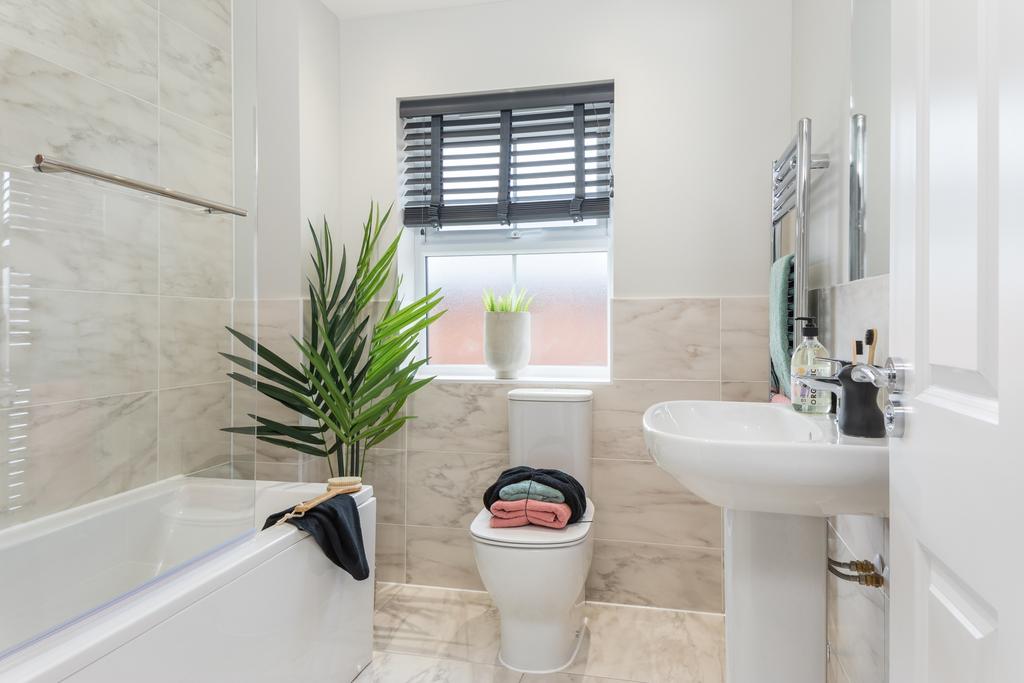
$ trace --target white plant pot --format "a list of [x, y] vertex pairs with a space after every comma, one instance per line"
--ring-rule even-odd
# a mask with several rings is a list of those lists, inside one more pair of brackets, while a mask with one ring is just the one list
[[529, 364], [531, 352], [531, 320], [529, 312], [485, 312], [484, 337], [484, 355], [486, 364], [494, 371], [496, 379], [513, 379], [517, 377], [518, 372]]

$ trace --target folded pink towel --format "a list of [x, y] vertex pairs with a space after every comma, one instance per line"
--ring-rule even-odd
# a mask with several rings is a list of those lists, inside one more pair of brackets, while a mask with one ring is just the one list
[[534, 524], [557, 529], [564, 528], [571, 516], [571, 509], [566, 503], [556, 503], [527, 499], [514, 501], [498, 500], [493, 503], [490, 509], [492, 515], [490, 526], [494, 528], [521, 526], [528, 524]]

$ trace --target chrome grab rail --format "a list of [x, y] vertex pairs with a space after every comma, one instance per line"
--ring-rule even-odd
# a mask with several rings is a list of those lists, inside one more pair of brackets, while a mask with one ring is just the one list
[[72, 173], [135, 190], [203, 207], [210, 213], [225, 213], [243, 217], [247, 215], [247, 210], [160, 186], [72, 163], [48, 158], [41, 154], [36, 154], [34, 166], [35, 170], [44, 173]]

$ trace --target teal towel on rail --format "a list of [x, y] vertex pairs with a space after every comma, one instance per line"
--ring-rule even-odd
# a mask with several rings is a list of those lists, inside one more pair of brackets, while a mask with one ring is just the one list
[[788, 337], [789, 331], [788, 316], [789, 274], [793, 265], [794, 255], [789, 254], [775, 261], [771, 266], [769, 290], [769, 338], [770, 354], [776, 379], [782, 392], [789, 398], [791, 391], [790, 369], [791, 357]]
[[563, 493], [552, 487], [530, 480], [525, 480], [507, 485], [500, 489], [499, 496], [500, 500], [513, 501], [527, 499], [555, 503], [564, 503], [565, 501]]

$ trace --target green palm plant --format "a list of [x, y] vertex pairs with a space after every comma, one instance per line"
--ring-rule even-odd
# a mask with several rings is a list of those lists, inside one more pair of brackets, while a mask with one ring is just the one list
[[417, 377], [417, 371], [427, 363], [429, 358], [414, 359], [421, 333], [446, 311], [435, 311], [443, 298], [437, 289], [405, 306], [397, 297], [398, 286], [381, 308], [375, 323], [371, 321], [374, 303], [390, 277], [401, 233], [376, 256], [391, 209], [382, 214], [375, 202], [363, 227], [362, 242], [352, 278], [346, 278], [347, 254], [343, 247], [340, 265], [335, 269], [335, 251], [326, 219], [319, 236], [310, 221], [314, 247], [312, 258], [316, 276], [308, 280], [311, 320], [305, 340], [292, 337], [302, 356], [302, 363], [295, 365], [243, 333], [228, 327], [229, 332], [256, 355], [256, 361], [225, 352], [221, 355], [250, 373], [232, 372], [228, 376], [306, 418], [311, 424], [292, 425], [251, 413], [255, 426], [224, 428], [230, 433], [253, 434], [261, 441], [327, 459], [331, 472], [344, 476], [362, 476], [366, 451], [396, 433], [412, 416], [401, 414], [408, 397], [430, 382], [434, 377]]

